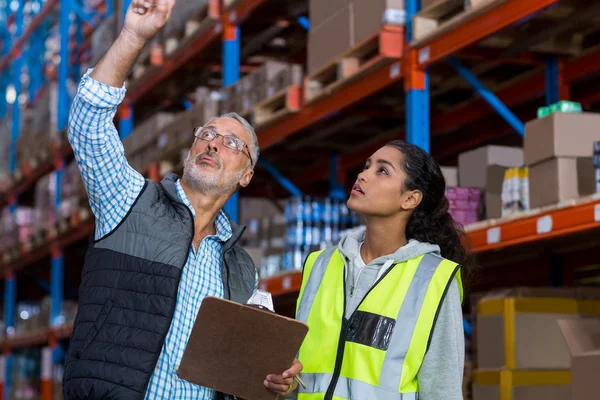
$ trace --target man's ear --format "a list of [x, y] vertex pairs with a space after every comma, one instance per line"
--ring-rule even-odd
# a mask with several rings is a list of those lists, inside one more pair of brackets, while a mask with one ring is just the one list
[[252, 168], [248, 168], [244, 174], [242, 178], [239, 183], [239, 185], [243, 188], [247, 187], [249, 185], [254, 174], [254, 170]]
[[422, 191], [417, 190], [407, 191], [402, 195], [401, 208], [404, 211], [410, 211], [416, 209], [421, 202], [423, 197]]

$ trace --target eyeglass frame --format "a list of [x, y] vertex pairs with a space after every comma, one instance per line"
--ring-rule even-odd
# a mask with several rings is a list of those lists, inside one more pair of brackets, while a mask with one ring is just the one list
[[[248, 156], [253, 166], [254, 162], [250, 152], [250, 148], [245, 141], [235, 135], [223, 135], [219, 133], [213, 128], [208, 128], [204, 126], [200, 126], [195, 128], [193, 134], [196, 139], [201, 140], [207, 143], [214, 141], [217, 137], [221, 136], [221, 142], [225, 147], [229, 149]], [[241, 150], [237, 149], [233, 149], [224, 143], [225, 138], [233, 138], [239, 141], [243, 144], [243, 148]], [[207, 129], [214, 132], [215, 136], [212, 140], [208, 141], [199, 137], [198, 135], [203, 129]], [[247, 154], [243, 152], [245, 148], [248, 152]]]

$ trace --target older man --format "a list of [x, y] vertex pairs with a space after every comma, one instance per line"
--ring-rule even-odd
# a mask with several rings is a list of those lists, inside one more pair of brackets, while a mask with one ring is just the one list
[[[252, 260], [238, 244], [243, 230], [222, 211], [222, 207], [234, 192], [250, 183], [259, 151], [256, 135], [251, 126], [236, 114], [227, 114], [213, 119], [193, 132], [195, 140], [185, 163], [183, 178], [170, 174], [159, 183], [146, 180], [127, 163], [117, 131], [112, 122], [118, 105], [125, 95], [124, 81], [129, 70], [144, 46], [165, 24], [176, 0], [134, 0], [127, 14], [124, 27], [119, 37], [95, 68], [83, 77], [71, 111], [69, 127], [69, 139], [75, 153], [96, 219], [95, 236], [87, 253], [80, 291], [80, 304], [68, 353], [63, 383], [64, 398], [69, 399], [209, 399], [225, 397], [209, 388], [200, 387], [178, 378], [177, 371], [202, 300], [209, 295], [246, 303], [256, 287], [257, 275]], [[290, 370], [281, 375], [266, 377], [265, 386], [284, 395], [296, 388], [292, 378], [302, 369], [297, 360]]]

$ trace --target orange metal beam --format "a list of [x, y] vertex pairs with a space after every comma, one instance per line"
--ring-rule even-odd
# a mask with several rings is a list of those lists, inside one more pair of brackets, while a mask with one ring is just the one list
[[600, 227], [600, 219], [596, 217], [600, 214], [600, 200], [596, 200], [566, 208], [550, 211], [519, 219], [493, 225], [468, 232], [473, 251], [481, 252], [542, 240], [549, 238], [576, 233]]
[[559, 2], [561, 0], [510, 0], [473, 19], [468, 21], [452, 30], [434, 38], [429, 42], [418, 46], [420, 66], [425, 66], [442, 59], [499, 31], [509, 26], [533, 15]]
[[301, 285], [302, 277], [301, 272], [292, 272], [279, 276], [259, 280], [259, 289], [267, 291], [271, 293], [273, 297], [285, 294], [299, 291]]
[[280, 142], [280, 141], [326, 117], [375, 93], [402, 79], [402, 73], [394, 74], [390, 74], [390, 68], [394, 68], [393, 65], [386, 65], [369, 75], [361, 78], [350, 84], [336, 93], [325, 97], [313, 103], [306, 105], [297, 113], [286, 119], [259, 132], [258, 137], [261, 148], [261, 150], [265, 150]]

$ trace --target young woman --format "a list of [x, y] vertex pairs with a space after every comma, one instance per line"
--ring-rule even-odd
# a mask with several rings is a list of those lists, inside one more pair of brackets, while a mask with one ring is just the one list
[[[368, 159], [351, 192], [347, 206], [365, 217], [366, 229], [343, 239], [338, 246], [310, 255], [305, 265], [296, 318], [308, 324], [310, 328], [298, 357], [304, 368], [300, 376], [307, 388], [298, 388], [297, 395], [300, 400], [325, 399], [388, 400], [447, 400], [462, 399], [462, 382], [464, 358], [464, 341], [461, 306], [463, 294], [462, 273], [471, 266], [471, 258], [462, 241], [464, 233], [448, 213], [449, 204], [445, 196], [445, 180], [439, 167], [430, 155], [413, 145], [400, 141], [393, 141], [379, 150]], [[290, 391], [298, 387], [294, 383]]]

